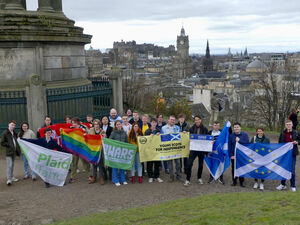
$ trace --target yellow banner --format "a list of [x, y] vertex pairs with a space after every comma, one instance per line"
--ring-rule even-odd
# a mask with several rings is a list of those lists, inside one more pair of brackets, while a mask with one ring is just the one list
[[189, 156], [190, 148], [190, 139], [188, 131], [187, 133], [175, 133], [171, 134], [159, 135], [143, 136], [138, 138], [138, 142], [140, 155], [140, 162], [153, 161], [159, 161], [170, 160]]

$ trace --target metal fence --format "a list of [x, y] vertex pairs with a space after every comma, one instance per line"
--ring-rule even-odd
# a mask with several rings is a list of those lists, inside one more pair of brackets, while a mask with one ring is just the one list
[[0, 91], [0, 135], [8, 126], [9, 121], [14, 120], [20, 125], [23, 121], [27, 121], [27, 102], [26, 95], [25, 91]]
[[[94, 118], [100, 118], [104, 115], [108, 115], [109, 111], [112, 106], [112, 89], [108, 79], [104, 78], [91, 78], [92, 85], [76, 87], [51, 89], [46, 89], [48, 114], [51, 118], [53, 123], [59, 123], [63, 122], [66, 115], [78, 117], [85, 121], [87, 114], [92, 114]], [[15, 119], [19, 127], [23, 121], [28, 121], [27, 112], [27, 103], [25, 91], [0, 91], [0, 135], [8, 126], [8, 122]]]
[[66, 88], [50, 89], [47, 90], [47, 98], [48, 114], [52, 119], [52, 123], [59, 123], [63, 122], [66, 115], [79, 117], [81, 120], [85, 120], [87, 114], [92, 114], [94, 118], [100, 118], [104, 115], [108, 115], [111, 107], [112, 95], [112, 89], [110, 85], [109, 80], [104, 78], [91, 78], [92, 85], [83, 86], [77, 87]]

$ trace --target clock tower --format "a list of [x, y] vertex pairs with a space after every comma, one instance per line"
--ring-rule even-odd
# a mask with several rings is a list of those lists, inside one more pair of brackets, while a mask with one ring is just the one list
[[185, 35], [185, 31], [183, 27], [182, 27], [181, 31], [180, 36], [177, 36], [177, 54], [180, 59], [185, 60], [189, 58], [189, 39], [187, 35]]

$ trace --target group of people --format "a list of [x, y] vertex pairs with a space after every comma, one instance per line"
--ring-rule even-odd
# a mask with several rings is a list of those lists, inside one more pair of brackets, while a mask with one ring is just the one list
[[[112, 108], [109, 116], [104, 116], [100, 119], [94, 119], [92, 115], [87, 115], [85, 122], [89, 124], [89, 128], [76, 117], [65, 116], [65, 122], [69, 124], [71, 128], [81, 129], [88, 134], [98, 135], [115, 140], [132, 144], [137, 146], [137, 151], [131, 171], [129, 173], [121, 169], [106, 167], [104, 163], [104, 155], [102, 150], [99, 163], [95, 165], [91, 165], [77, 155], [73, 155], [73, 159], [71, 165], [69, 183], [75, 182], [78, 171], [78, 164], [80, 159], [90, 184], [95, 183], [99, 174], [99, 180], [102, 185], [109, 179], [117, 186], [126, 185], [129, 179], [132, 183], [138, 182], [143, 183], [143, 177], [147, 174], [149, 183], [156, 181], [160, 183], [164, 181], [160, 177], [160, 173], [164, 167], [165, 174], [169, 174], [169, 183], [175, 182], [175, 178], [186, 186], [191, 185], [191, 177], [194, 160], [198, 158], [197, 182], [203, 185], [202, 173], [203, 169], [204, 159], [207, 153], [205, 152], [191, 150], [188, 158], [182, 158], [164, 161], [151, 161], [141, 164], [139, 155], [138, 142], [138, 136], [166, 134], [181, 132], [188, 132], [191, 134], [212, 135], [216, 141], [221, 132], [219, 121], [214, 121], [210, 131], [203, 125], [201, 116], [196, 115], [193, 119], [193, 125], [191, 126], [186, 122], [184, 113], [179, 115], [177, 124], [175, 116], [169, 116], [166, 124], [163, 120], [163, 115], [159, 114], [154, 118], [150, 118], [146, 113], [140, 117], [139, 112], [128, 110], [123, 116], [119, 116], [116, 109]], [[30, 174], [27, 158], [21, 153], [17, 139], [22, 138], [28, 141], [52, 150], [64, 151], [51, 136], [52, 130], [46, 127], [52, 125], [50, 116], [46, 116], [44, 125], [45, 129], [45, 138], [38, 131], [36, 135], [30, 128], [28, 122], [23, 122], [20, 128], [20, 132], [16, 133], [15, 129], [17, 125], [15, 121], [9, 122], [8, 127], [3, 133], [1, 137], [1, 145], [6, 148], [7, 174], [7, 186], [19, 180], [13, 176], [14, 163], [16, 156], [22, 156], [25, 173], [24, 179], [32, 178], [34, 182], [37, 177], [33, 170]], [[228, 150], [232, 168], [232, 186], [236, 186], [238, 179], [240, 187], [245, 187], [243, 177], [234, 177], [235, 146], [238, 141], [240, 144], [257, 143], [270, 143], [269, 139], [264, 133], [264, 129], [260, 127], [256, 129], [256, 134], [250, 141], [248, 134], [241, 130], [241, 124], [237, 122], [233, 124], [233, 130], [230, 129], [230, 135], [228, 145]], [[294, 146], [292, 163], [293, 167], [291, 182], [291, 190], [296, 192], [295, 177], [295, 171], [296, 157], [298, 154], [298, 145], [300, 142], [300, 136], [297, 130], [293, 128], [293, 123], [290, 119], [285, 122], [285, 128], [280, 135], [279, 139], [279, 143], [293, 142]], [[257, 189], [264, 190], [264, 180], [259, 181], [255, 179], [253, 188]], [[283, 180], [276, 190], [282, 190], [287, 189], [286, 182]], [[218, 180], [221, 184], [225, 184], [222, 174]], [[215, 181], [211, 175], [207, 183]], [[47, 182], [46, 187], [50, 186]], [[185, 180], [183, 177], [185, 173]]]

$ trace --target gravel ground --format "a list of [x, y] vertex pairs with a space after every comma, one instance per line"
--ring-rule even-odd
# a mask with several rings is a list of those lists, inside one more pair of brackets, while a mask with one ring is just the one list
[[[231, 187], [231, 169], [227, 170], [224, 176], [225, 181], [225, 185], [215, 182], [211, 184], [207, 184], [209, 174], [205, 165], [203, 175], [203, 179], [205, 183], [201, 185], [197, 183], [196, 175], [197, 163], [195, 162], [191, 182], [191, 186], [185, 187], [181, 182], [167, 183], [168, 175], [162, 172], [160, 177], [165, 181], [162, 183], [149, 183], [146, 176], [142, 184], [137, 183], [119, 187], [116, 187], [109, 182], [102, 186], [99, 182], [89, 185], [84, 173], [79, 173], [76, 182], [72, 184], [68, 184], [63, 188], [53, 187], [46, 189], [43, 182], [39, 179], [35, 182], [31, 180], [22, 180], [24, 173], [22, 161], [18, 158], [15, 167], [15, 176], [21, 180], [15, 183], [10, 187], [6, 186], [6, 163], [3, 154], [0, 158], [0, 224], [48, 224], [63, 219], [88, 215], [92, 213], [99, 213], [147, 205], [155, 204], [180, 198], [193, 197], [217, 193], [240, 192], [252, 192], [253, 180], [245, 179], [246, 188], [236, 187]], [[279, 182], [277, 181], [265, 181], [265, 191], [274, 191]], [[300, 172], [299, 162], [296, 166], [296, 175]], [[276, 140], [276, 136], [270, 138]], [[299, 187], [299, 180], [297, 184]]]

